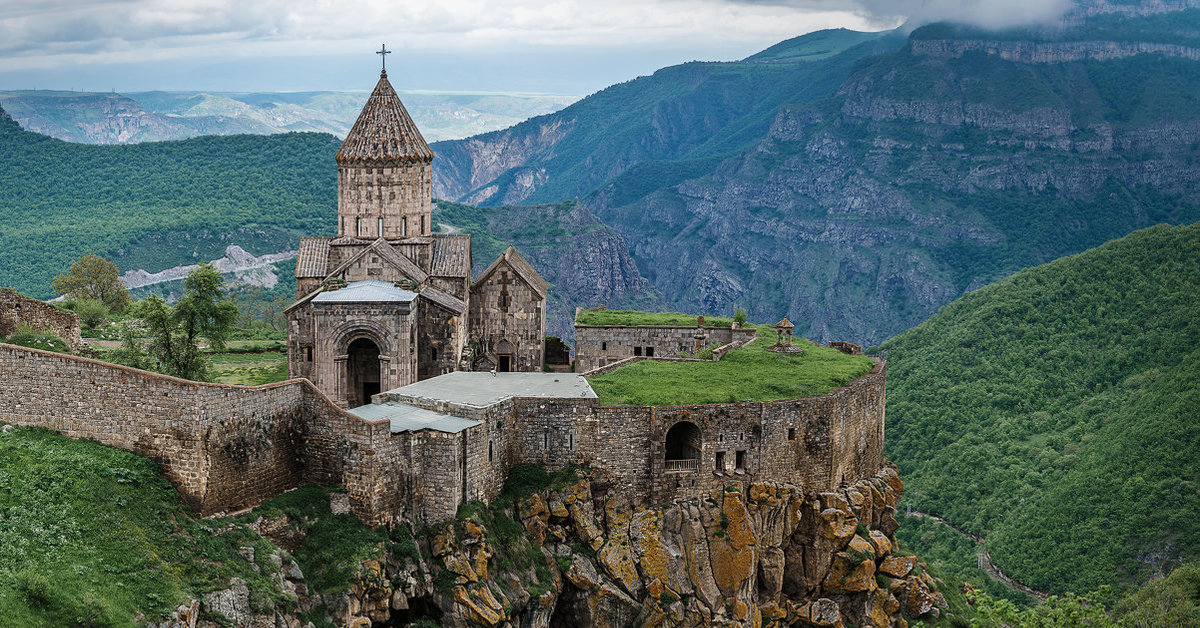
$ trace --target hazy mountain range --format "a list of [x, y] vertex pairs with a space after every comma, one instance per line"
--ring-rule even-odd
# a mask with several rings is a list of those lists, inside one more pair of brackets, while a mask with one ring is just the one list
[[[297, 131], [327, 132], [342, 138], [353, 124], [369, 92], [221, 93], [193, 92], [147, 92], [127, 93], [41, 91], [0, 91], [0, 104], [25, 129], [72, 142], [95, 144], [117, 144], [180, 139], [204, 135], [267, 134]], [[511, 126], [533, 116], [554, 112], [578, 99], [574, 96], [534, 94], [488, 94], [401, 92], [403, 100], [428, 141], [455, 139]]]

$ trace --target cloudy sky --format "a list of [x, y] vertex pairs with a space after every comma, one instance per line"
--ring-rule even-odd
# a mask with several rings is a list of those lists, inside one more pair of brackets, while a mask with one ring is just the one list
[[154, 89], [251, 91], [368, 89], [379, 61], [372, 53], [384, 41], [395, 53], [388, 57], [392, 82], [402, 89], [509, 91], [581, 94], [681, 61], [739, 59], [787, 38], [822, 28], [889, 29], [905, 23], [947, 19], [997, 25], [1052, 19], [1063, 12], [1069, 0], [0, 0], [0, 89], [57, 89], [137, 91]]

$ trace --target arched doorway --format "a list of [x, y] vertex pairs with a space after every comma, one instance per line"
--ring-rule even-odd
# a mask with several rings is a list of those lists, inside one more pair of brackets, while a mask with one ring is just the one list
[[368, 338], [358, 338], [349, 344], [347, 353], [346, 368], [346, 399], [349, 407], [353, 408], [370, 403], [371, 396], [380, 392], [380, 351], [378, 346]]
[[701, 430], [695, 424], [688, 421], [681, 421], [672, 426], [667, 432], [665, 440], [665, 472], [681, 472], [694, 471], [698, 469], [702, 450]]

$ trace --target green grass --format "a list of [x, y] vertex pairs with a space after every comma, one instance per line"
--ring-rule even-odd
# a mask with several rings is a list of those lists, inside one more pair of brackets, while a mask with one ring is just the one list
[[589, 379], [589, 383], [604, 405], [673, 405], [785, 399], [818, 396], [845, 385], [870, 371], [873, 366], [872, 359], [862, 356], [850, 356], [830, 348], [808, 345], [801, 340], [805, 350], [802, 355], [772, 353], [766, 350], [774, 342], [774, 330], [767, 327], [759, 327], [758, 338], [748, 347], [728, 352], [720, 362], [669, 362], [641, 361]]
[[270, 350], [258, 352], [223, 352], [210, 355], [210, 379], [215, 382], [240, 385], [258, 385], [287, 380], [287, 351]]
[[907, 486], [905, 501], [987, 539], [993, 559], [1009, 576], [1049, 593], [1084, 592], [1112, 583], [1118, 593], [1179, 562], [1200, 556], [1200, 460], [1195, 453], [1200, 443], [1200, 382], [1195, 378], [1200, 369], [1200, 225], [1148, 228], [1084, 253], [1033, 268], [962, 297], [919, 326], [882, 345], [889, 357], [887, 455], [898, 464]]
[[[575, 319], [575, 323], [583, 325], [614, 325], [637, 326], [647, 325], [660, 326], [681, 326], [694, 327], [697, 323], [697, 316], [675, 312], [645, 312], [629, 310], [598, 310], [580, 312]], [[709, 327], [731, 327], [734, 319], [709, 316], [705, 316], [705, 325]]]
[[[226, 521], [197, 519], [181, 504], [177, 491], [162, 477], [158, 465], [147, 458], [89, 441], [75, 441], [44, 429], [12, 428], [0, 434], [0, 627], [57, 628], [68, 626], [134, 626], [133, 616], [142, 611], [150, 618], [161, 617], [177, 605], [225, 585], [234, 575], [248, 581], [253, 605], [261, 608], [286, 605], [269, 581], [278, 570], [265, 559], [275, 547], [244, 526], [226, 526]], [[243, 560], [237, 552], [241, 546], [254, 546], [257, 567]]]
[[[305, 534], [301, 544], [292, 554], [303, 572], [307, 583], [322, 594], [344, 590], [351, 585], [360, 560], [367, 558], [384, 558], [384, 552], [390, 541], [386, 531], [369, 529], [353, 513], [331, 514], [329, 494], [336, 489], [307, 485], [281, 495], [263, 504], [251, 513], [242, 517], [242, 521], [252, 521], [259, 517], [274, 518], [284, 513]], [[406, 528], [396, 539], [402, 546], [406, 540], [412, 540]]]

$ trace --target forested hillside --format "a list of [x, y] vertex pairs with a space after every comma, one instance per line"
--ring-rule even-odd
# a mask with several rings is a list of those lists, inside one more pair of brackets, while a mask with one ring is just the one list
[[112, 260], [123, 270], [142, 268], [155, 272], [168, 267], [219, 258], [229, 244], [237, 244], [256, 255], [296, 248], [299, 236], [329, 234], [336, 221], [336, 172], [332, 156], [340, 143], [331, 135], [306, 133], [265, 136], [205, 137], [182, 141], [120, 146], [93, 146], [72, 144], [23, 130], [0, 109], [0, 271], [0, 285], [11, 285], [27, 295], [43, 298], [53, 296], [49, 282], [81, 254], [94, 253]]
[[889, 368], [887, 452], [906, 480], [906, 503], [986, 538], [992, 557], [1006, 573], [1035, 588], [1051, 592], [1088, 591], [1105, 584], [1121, 586], [1139, 582], [1185, 559], [1200, 556], [1200, 421], [1200, 318], [1200, 224], [1183, 227], [1156, 226], [1089, 251], [1028, 270], [963, 296], [928, 321], [884, 344]]

